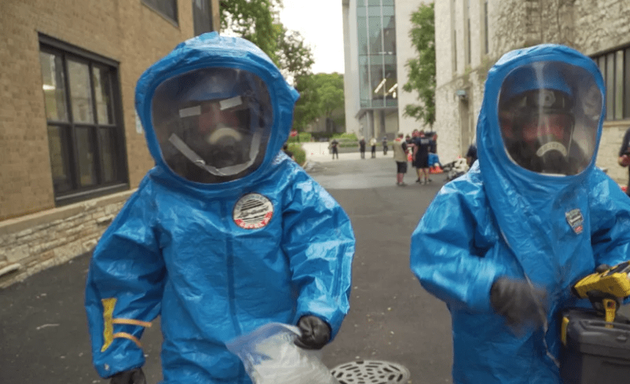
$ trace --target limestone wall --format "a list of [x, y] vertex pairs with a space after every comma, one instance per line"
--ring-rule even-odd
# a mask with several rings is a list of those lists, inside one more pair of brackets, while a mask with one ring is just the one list
[[[436, 1], [436, 48], [437, 56], [436, 129], [439, 133], [439, 143], [441, 162], [466, 152], [467, 147], [462, 130], [462, 121], [472, 118], [476, 124], [483, 97], [483, 87], [487, 72], [496, 60], [508, 51], [541, 43], [558, 43], [574, 47], [587, 55], [595, 55], [630, 45], [630, 3], [626, 0], [488, 0], [488, 16], [489, 52], [485, 54], [484, 23], [484, 0], [470, 0], [471, 30], [471, 64], [466, 66], [466, 0]], [[619, 167], [616, 162], [618, 152], [625, 130], [630, 124], [630, 120], [605, 122], [596, 165], [608, 169], [609, 175], [621, 184], [626, 184], [628, 179], [627, 169]], [[457, 90], [467, 90], [468, 98], [466, 108], [461, 108], [464, 102], [454, 95]], [[462, 112], [473, 116], [462, 116]]]
[[122, 207], [132, 192], [126, 191], [120, 193], [83, 202], [52, 210], [0, 222], [0, 288], [6, 287], [44, 269], [63, 263], [75, 257], [92, 250], [100, 237]]

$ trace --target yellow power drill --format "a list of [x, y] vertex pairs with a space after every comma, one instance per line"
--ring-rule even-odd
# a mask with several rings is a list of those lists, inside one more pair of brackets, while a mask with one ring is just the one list
[[[585, 277], [579, 281], [573, 286], [572, 290], [575, 295], [581, 298], [589, 298], [589, 292], [594, 291], [600, 292], [605, 296], [616, 297], [614, 298], [624, 299], [630, 296], [630, 261], [626, 261], [604, 271], [594, 273]], [[617, 308], [617, 301], [611, 298], [603, 298], [602, 302], [605, 313], [605, 321], [611, 323], [615, 320]]]
[[[562, 344], [558, 361], [562, 382], [566, 384], [592, 384], [626, 382], [630, 374], [630, 343], [625, 342], [628, 338], [630, 321], [621, 315], [616, 319], [616, 312], [621, 300], [630, 296], [630, 261], [611, 267], [600, 265], [596, 272], [581, 279], [571, 289], [574, 295], [581, 298], [588, 298], [596, 311], [592, 311], [581, 307], [563, 309], [560, 327], [560, 340]], [[603, 320], [600, 312], [604, 312]], [[619, 371], [616, 367], [622, 367]]]

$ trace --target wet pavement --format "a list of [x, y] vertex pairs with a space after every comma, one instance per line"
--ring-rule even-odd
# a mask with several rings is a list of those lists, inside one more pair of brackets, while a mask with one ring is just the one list
[[[395, 163], [389, 156], [360, 160], [358, 154], [340, 154], [340, 161], [313, 157], [307, 166], [309, 173], [328, 190], [350, 216], [357, 240], [357, 249], [353, 267], [353, 287], [350, 311], [336, 339], [324, 349], [324, 362], [331, 368], [347, 362], [363, 359], [387, 361], [402, 365], [411, 371], [411, 383], [450, 383], [451, 350], [450, 318], [444, 305], [423, 290], [409, 269], [410, 236], [422, 214], [443, 183], [443, 175], [435, 175], [433, 184], [425, 185], [414, 184], [415, 176], [408, 172], [405, 180], [410, 186], [400, 187], [395, 185]], [[83, 304], [83, 292], [90, 255], [83, 255], [66, 264], [44, 271], [0, 292], [0, 383], [43, 383], [52, 384], [107, 383], [98, 377], [92, 366], [88, 332]], [[144, 368], [149, 384], [158, 382], [161, 378], [159, 358], [161, 338], [158, 320], [145, 333], [142, 339], [147, 362]]]
[[414, 184], [415, 176], [408, 172], [405, 178], [406, 187], [395, 186], [395, 162], [390, 158], [354, 160], [349, 153], [346, 161], [341, 154], [339, 161], [321, 162], [310, 171], [311, 175], [334, 196], [350, 216], [357, 241], [357, 248], [353, 265], [353, 285], [351, 309], [336, 340], [325, 348], [324, 362], [331, 368], [348, 361], [363, 359], [388, 361], [402, 365], [411, 371], [411, 383], [451, 383], [450, 374], [452, 354], [451, 347], [450, 317], [444, 304], [424, 291], [409, 269], [410, 237], [425, 209], [443, 184], [444, 175], [432, 175], [433, 183], [426, 185]]
[[[408, 187], [395, 186], [395, 163], [390, 157], [360, 160], [358, 153], [340, 154], [340, 160], [331, 161], [327, 156], [312, 156], [306, 167], [311, 175], [332, 194], [350, 216], [357, 241], [357, 247], [353, 267], [353, 286], [350, 311], [336, 339], [323, 350], [323, 361], [331, 369], [356, 360], [377, 360], [401, 365], [409, 370], [411, 376], [407, 383], [451, 383], [450, 373], [452, 356], [450, 318], [445, 305], [424, 291], [409, 269], [410, 237], [422, 214], [444, 182], [444, 175], [432, 175], [433, 183], [426, 185], [414, 184], [415, 176], [410, 172], [405, 177]], [[83, 292], [90, 255], [83, 255], [66, 264], [44, 271], [0, 292], [0, 383], [92, 384], [109, 382], [99, 378], [92, 367], [88, 333], [83, 303]], [[161, 378], [159, 354], [161, 339], [158, 319], [145, 333], [142, 340], [147, 362], [144, 368], [149, 384], [156, 384]], [[626, 306], [620, 312], [629, 317], [630, 306]]]

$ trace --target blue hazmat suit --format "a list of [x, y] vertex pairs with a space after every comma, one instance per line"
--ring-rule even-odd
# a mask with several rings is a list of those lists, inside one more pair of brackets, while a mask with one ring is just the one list
[[[568, 307], [590, 307], [588, 301], [573, 297], [570, 288], [581, 278], [594, 272], [596, 266], [602, 264], [614, 265], [630, 259], [630, 201], [616, 183], [595, 166], [604, 113], [604, 85], [598, 69], [591, 59], [570, 48], [556, 45], [541, 45], [507, 53], [489, 71], [477, 127], [478, 160], [467, 174], [445, 185], [428, 208], [412, 235], [410, 266], [424, 288], [446, 303], [451, 314], [454, 358], [452, 371], [454, 383], [559, 384], [561, 380], [556, 362], [559, 356], [559, 312]], [[503, 130], [498, 116], [504, 83], [513, 82], [508, 76], [518, 68], [530, 66], [541, 62], [564, 65], [574, 73], [575, 86], [569, 90], [560, 86], [554, 88], [565, 94], [582, 95], [582, 103], [573, 107], [574, 125], [573, 137], [583, 148], [564, 152], [586, 154], [583, 168], [567, 175], [547, 174], [525, 168], [517, 163], [515, 154], [506, 149], [507, 138], [511, 133]], [[506, 325], [506, 321], [493, 310], [490, 298], [492, 284], [501, 276], [517, 279], [530, 280], [532, 284], [546, 290], [548, 305], [546, 326], [515, 333]], [[577, 130], [592, 123], [592, 137]], [[523, 85], [529, 77], [521, 74], [514, 83]], [[588, 90], [579, 87], [590, 79], [591, 86]], [[593, 105], [601, 110], [593, 113]]]
[[[280, 151], [290, 132], [297, 92], [287, 83], [271, 60], [258, 48], [246, 40], [209, 33], [191, 39], [178, 45], [173, 51], [150, 67], [139, 79], [136, 90], [136, 108], [145, 129], [148, 146], [156, 164], [147, 174], [100, 240], [93, 253], [88, 275], [85, 302], [89, 322], [94, 366], [102, 378], [141, 366], [146, 362], [139, 342], [143, 331], [157, 316], [161, 315], [163, 383], [251, 383], [239, 358], [226, 350], [225, 343], [270, 322], [296, 324], [302, 316], [315, 315], [331, 327], [331, 340], [336, 335], [348, 310], [355, 240], [349, 218], [336, 201], [299, 166]], [[221, 101], [221, 111], [246, 105], [253, 111], [246, 120], [245, 131], [227, 133], [228, 139], [245, 137], [250, 126], [257, 127], [249, 150], [238, 165], [211, 165], [212, 156], [201, 151], [203, 146], [218, 139], [208, 136], [196, 142], [187, 141], [186, 120], [213, 119], [214, 113], [204, 115], [203, 108], [193, 103], [175, 111], [174, 117], [182, 119], [158, 127], [164, 113], [181, 96], [194, 101], [231, 76], [240, 78], [251, 89], [238, 95], [231, 89]], [[205, 175], [187, 177], [169, 152], [183, 154]], [[177, 96], [163, 104], [157, 103], [158, 94]], [[170, 143], [159, 136], [174, 126]], [[263, 98], [252, 97], [256, 89], [264, 91]]]

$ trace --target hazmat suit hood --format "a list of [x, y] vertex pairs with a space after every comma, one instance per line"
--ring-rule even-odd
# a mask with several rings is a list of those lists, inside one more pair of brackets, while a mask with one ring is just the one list
[[177, 45], [173, 51], [146, 70], [137, 83], [136, 92], [136, 108], [144, 129], [149, 149], [156, 163], [154, 175], [179, 188], [206, 192], [219, 191], [250, 183], [263, 176], [287, 139], [291, 128], [293, 108], [299, 94], [286, 81], [267, 55], [249, 41], [219, 35], [214, 32], [195, 37]]
[[[489, 197], [489, 203], [507, 242], [518, 256], [530, 255], [533, 249], [552, 250], [556, 245], [551, 229], [552, 221], [547, 219], [554, 216], [572, 221], [576, 231], [580, 231], [579, 218], [586, 210], [588, 197], [586, 181], [595, 170], [595, 160], [602, 130], [604, 87], [601, 74], [591, 59], [568, 47], [556, 45], [540, 45], [535, 47], [511, 52], [500, 59], [489, 72], [477, 130], [477, 140], [479, 164], [485, 190]], [[512, 80], [510, 75], [524, 68], [537, 68], [546, 65], [561, 68], [566, 79], [562, 80], [562, 87], [568, 88], [567, 92], [575, 95], [571, 111], [574, 121], [569, 142], [562, 151], [574, 168], [567, 174], [547, 173], [527, 169], [515, 161], [506, 142], [500, 120], [501, 103], [510, 85], [515, 93], [526, 89], [529, 78], [523, 77]], [[558, 71], [552, 71], [550, 77], [554, 83], [558, 83]], [[569, 152], [578, 153], [573, 158]]]
[[[558, 276], [567, 275], [566, 271], [578, 270], [582, 267], [572, 262], [577, 254], [591, 255], [590, 242], [576, 241], [582, 233], [590, 234], [589, 202], [590, 182], [596, 172], [595, 163], [602, 127], [604, 99], [604, 87], [601, 74], [591, 59], [568, 47], [556, 45], [541, 45], [505, 54], [489, 72], [477, 129], [477, 142], [480, 174], [490, 206], [505, 241], [518, 261], [526, 277], [536, 284], [546, 288], [552, 300], [566, 296], [565, 287], [569, 282], [558, 281]], [[539, 105], [539, 110], [547, 109], [548, 114], [535, 112], [537, 139], [531, 151], [520, 151], [509, 145], [511, 132], [521, 132], [503, 120], [503, 103], [514, 94], [525, 94], [533, 88], [543, 91], [528, 100], [522, 98], [522, 104]], [[549, 123], [552, 105], [558, 104], [559, 94], [568, 99], [563, 105], [568, 115], [553, 120], [564, 124]], [[545, 168], [551, 163], [542, 161], [546, 147], [558, 148], [553, 155], [562, 160], [564, 165], [551, 165], [548, 173]], [[514, 124], [525, 126], [526, 116], [513, 114]], [[530, 162], [516, 160], [524, 152], [536, 161]], [[569, 225], [575, 239], [564, 234], [559, 229]], [[523, 133], [515, 140], [523, 142], [527, 134]], [[537, 84], [529, 84], [534, 78]]]

